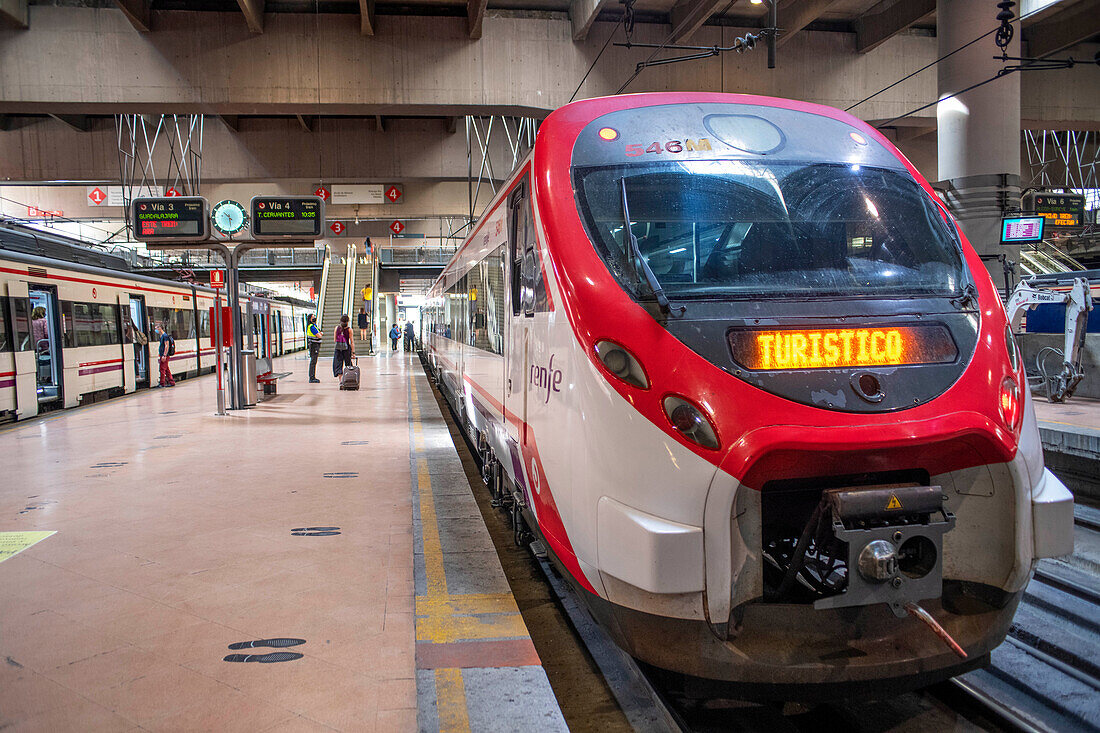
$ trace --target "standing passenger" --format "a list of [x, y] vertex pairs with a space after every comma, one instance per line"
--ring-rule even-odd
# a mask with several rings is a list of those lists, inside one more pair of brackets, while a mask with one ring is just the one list
[[391, 341], [391, 350], [396, 352], [398, 340], [401, 336], [401, 332], [397, 324], [394, 324], [389, 332], [389, 337]]
[[404, 333], [404, 347], [406, 351], [414, 352], [414, 343], [415, 337], [413, 324], [412, 324], [411, 320], [406, 322]]
[[323, 334], [316, 324], [316, 316], [311, 314], [308, 318], [307, 335], [307, 343], [309, 350], [310, 359], [309, 372], [309, 383], [318, 383], [321, 381], [315, 377], [315, 370], [318, 359]]
[[352, 358], [354, 354], [354, 347], [351, 329], [349, 325], [350, 319], [348, 314], [341, 315], [340, 325], [336, 328], [333, 369], [334, 377], [338, 378], [342, 376], [344, 366], [352, 366]]
[[158, 355], [160, 374], [160, 386], [175, 387], [175, 381], [171, 372], [170, 359], [175, 353], [175, 339], [159, 324], [156, 325], [156, 331], [159, 342], [159, 350]]
[[368, 321], [368, 317], [365, 306], [361, 306], [357, 319], [360, 336], [360, 341], [366, 341], [367, 337]]

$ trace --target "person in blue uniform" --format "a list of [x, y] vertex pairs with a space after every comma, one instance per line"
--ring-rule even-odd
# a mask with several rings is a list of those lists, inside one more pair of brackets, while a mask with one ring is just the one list
[[391, 341], [391, 350], [396, 352], [398, 341], [402, 335], [398, 325], [394, 324], [389, 332], [389, 337]]

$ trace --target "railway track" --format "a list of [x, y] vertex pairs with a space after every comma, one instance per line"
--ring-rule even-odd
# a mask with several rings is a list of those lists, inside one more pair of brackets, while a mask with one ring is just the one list
[[1001, 706], [1033, 729], [1055, 731], [1100, 731], [1100, 625], [1100, 575], [1095, 573], [1095, 552], [1100, 549], [1100, 510], [1078, 506], [1075, 511], [1075, 538], [1077, 546], [1074, 556], [1066, 559], [1041, 561], [1027, 589], [1005, 643], [993, 652], [990, 667], [964, 675], [957, 683]]

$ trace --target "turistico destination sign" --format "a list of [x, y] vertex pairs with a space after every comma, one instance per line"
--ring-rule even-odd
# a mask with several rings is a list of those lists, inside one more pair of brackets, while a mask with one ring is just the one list
[[176, 196], [161, 198], [135, 198], [131, 203], [131, 222], [135, 238], [144, 242], [181, 243], [206, 240], [209, 236], [207, 201], [202, 197], [183, 197]]
[[252, 235], [254, 239], [307, 239], [316, 240], [322, 236], [325, 206], [323, 199], [319, 196], [291, 197], [287, 196], [256, 196], [251, 199], [251, 217]]

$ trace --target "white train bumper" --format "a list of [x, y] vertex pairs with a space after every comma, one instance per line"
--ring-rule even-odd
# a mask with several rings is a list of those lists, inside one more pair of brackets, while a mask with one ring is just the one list
[[598, 502], [598, 547], [600, 570], [624, 582], [651, 593], [668, 594], [697, 592], [704, 590], [704, 560], [702, 528], [670, 521], [638, 510], [605, 496]]
[[1034, 555], [1035, 559], [1057, 557], [1072, 553], [1074, 545], [1073, 527], [1074, 523], [1073, 510], [1074, 506], [1072, 494], [1056, 476], [1044, 468], [1040, 479], [1032, 490], [1032, 515], [1034, 546]]

